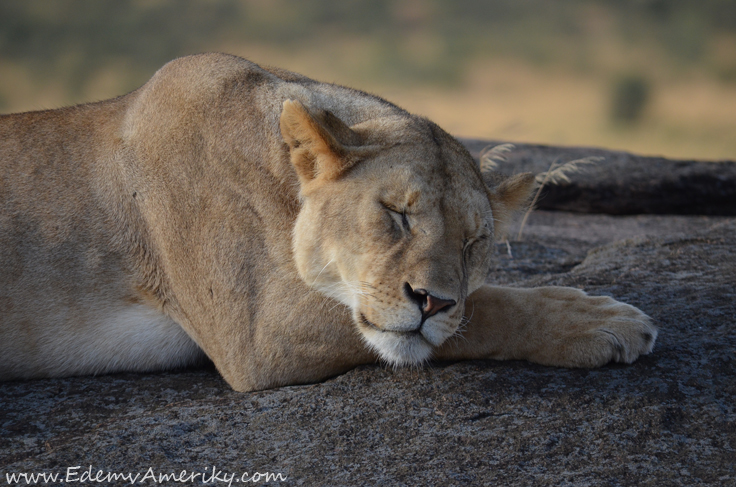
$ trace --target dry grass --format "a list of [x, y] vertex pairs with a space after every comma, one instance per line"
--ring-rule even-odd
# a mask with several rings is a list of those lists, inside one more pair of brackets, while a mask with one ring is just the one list
[[[555, 161], [552, 163], [547, 171], [537, 174], [535, 178], [538, 188], [520, 224], [517, 240], [521, 241], [524, 227], [529, 216], [534, 210], [540, 195], [544, 187], [549, 184], [559, 184], [563, 182], [570, 182], [569, 176], [581, 172], [587, 166], [600, 162], [604, 158], [600, 157], [589, 157], [562, 163]], [[507, 239], [507, 247], [509, 245]]]
[[482, 150], [479, 157], [480, 167], [483, 172], [495, 170], [498, 166], [498, 162], [505, 161], [506, 159], [505, 154], [512, 151], [515, 147], [514, 144], [507, 143], [493, 146], [488, 146]]
[[[373, 55], [370, 45], [347, 41], [326, 51], [306, 47], [300, 52], [290, 52], [262, 46], [223, 46], [222, 50], [235, 53], [263, 63], [282, 66], [322, 80], [349, 85], [382, 95], [413, 112], [428, 116], [454, 135], [519, 142], [601, 147], [675, 158], [736, 159], [736, 84], [720, 83], [706, 77], [691, 75], [677, 82], [655, 82], [652, 89], [653, 99], [640, 124], [630, 128], [618, 127], [609, 122], [610, 81], [592, 74], [576, 74], [509, 61], [478, 62], [460, 86], [450, 89], [413, 84], [409, 86], [390, 85], [370, 79], [361, 69], [360, 60]], [[6, 112], [47, 108], [116, 96], [130, 89], [129, 66], [115, 66], [94, 75], [79, 94], [71, 98], [56, 82], [38, 83], [34, 76], [19, 66], [0, 60], [0, 91]]]
[[450, 132], [462, 136], [521, 142], [600, 147], [674, 158], [723, 159], [736, 160], [736, 84], [721, 84], [708, 79], [694, 77], [675, 83], [654, 85], [652, 101], [639, 125], [627, 128], [617, 127], [609, 121], [609, 85], [607, 81], [580, 75], [551, 72], [512, 64], [477, 70], [466, 87], [447, 92], [434, 89], [414, 90], [390, 89], [388, 95], [409, 110], [423, 114], [436, 121]]

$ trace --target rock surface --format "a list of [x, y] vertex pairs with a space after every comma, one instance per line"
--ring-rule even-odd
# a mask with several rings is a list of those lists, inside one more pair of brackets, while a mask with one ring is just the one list
[[434, 364], [428, 368], [391, 370], [379, 365], [361, 367], [323, 383], [244, 394], [231, 391], [213, 369], [153, 374], [130, 374], [0, 384], [0, 474], [39, 472], [60, 474], [92, 472], [179, 474], [183, 469], [211, 474], [213, 465], [224, 479], [228, 474], [281, 473], [287, 482], [257, 482], [266, 485], [736, 485], [736, 327], [732, 319], [736, 312], [736, 275], [736, 220], [723, 218], [638, 216], [626, 217], [535, 212], [526, 225], [522, 242], [510, 242], [512, 259], [505, 244], [499, 244], [498, 265], [489, 280], [519, 286], [552, 284], [582, 287], [595, 294], [609, 294], [644, 309], [661, 328], [655, 351], [630, 366], [612, 365], [596, 370], [566, 370], [516, 362], [481, 361]]
[[[545, 186], [544, 195], [536, 207], [543, 209], [612, 214], [677, 214], [700, 215], [736, 215], [736, 161], [709, 162], [686, 160], [670, 160], [658, 157], [637, 156], [629, 153], [588, 148], [568, 148], [528, 144], [515, 144], [514, 149], [506, 155], [506, 161], [498, 161], [498, 171], [508, 175], [520, 172], [544, 173], [554, 162], [563, 163], [590, 157], [599, 157], [600, 161], [571, 178], [570, 182]], [[484, 148], [498, 143], [466, 139], [462, 141], [477, 159]]]
[[[433, 364], [425, 368], [392, 370], [379, 365], [364, 366], [322, 383], [245, 394], [233, 392], [213, 369], [1, 383], [0, 388], [0, 483], [11, 484], [9, 475], [25, 473], [59, 474], [57, 480], [38, 485], [63, 485], [68, 471], [77, 481], [89, 472], [98, 480], [110, 473], [140, 475], [137, 484], [155, 485], [149, 475], [204, 473], [189, 485], [227, 485], [230, 473], [259, 485], [553, 485], [736, 485], [736, 248], [736, 219], [726, 217], [641, 215], [622, 216], [536, 211], [529, 217], [521, 240], [498, 245], [497, 266], [488, 281], [512, 286], [561, 285], [581, 287], [593, 294], [611, 295], [643, 309], [661, 329], [654, 352], [631, 365], [611, 365], [595, 370], [567, 370], [517, 362], [480, 361]], [[267, 482], [253, 473], [281, 473], [287, 480]], [[78, 484], [125, 485], [123, 480]], [[625, 198], [623, 187], [615, 191], [615, 198]], [[210, 478], [214, 467], [219, 472], [218, 481]], [[162, 485], [184, 485], [171, 479]], [[607, 213], [630, 213], [634, 208]]]

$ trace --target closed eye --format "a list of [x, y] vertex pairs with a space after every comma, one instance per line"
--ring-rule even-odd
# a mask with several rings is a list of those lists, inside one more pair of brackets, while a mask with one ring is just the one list
[[491, 236], [488, 234], [483, 234], [471, 239], [467, 239], [467, 238], [463, 240], [463, 252], [467, 251], [469, 249], [475, 244], [482, 241], [488, 240]]
[[395, 222], [405, 230], [410, 232], [410, 226], [408, 218], [406, 214], [405, 210], [400, 210], [396, 207], [390, 204], [382, 202], [382, 206], [390, 213]]

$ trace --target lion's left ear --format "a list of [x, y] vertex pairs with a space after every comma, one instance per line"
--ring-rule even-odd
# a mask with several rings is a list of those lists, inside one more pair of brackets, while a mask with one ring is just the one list
[[365, 156], [360, 146], [360, 136], [333, 114], [325, 110], [314, 111], [307, 108], [301, 102], [293, 100], [285, 100], [279, 122], [283, 139], [290, 146], [291, 161], [302, 184], [317, 180], [334, 180]]
[[516, 214], [527, 209], [536, 187], [535, 176], [531, 173], [521, 173], [503, 180], [495, 186], [491, 188], [491, 206], [494, 220], [495, 236], [499, 238], [505, 235], [512, 220]]

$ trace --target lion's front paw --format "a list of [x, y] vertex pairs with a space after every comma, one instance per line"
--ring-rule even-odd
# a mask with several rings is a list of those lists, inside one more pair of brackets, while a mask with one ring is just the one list
[[652, 351], [657, 335], [657, 330], [650, 318], [637, 308], [608, 297], [588, 297], [584, 292], [570, 288], [544, 288], [539, 290], [544, 294], [546, 315], [542, 319], [550, 324], [542, 334], [544, 341], [539, 342], [530, 355], [530, 360], [541, 363], [569, 367], [598, 367], [612, 361], [631, 363], [639, 357]]

